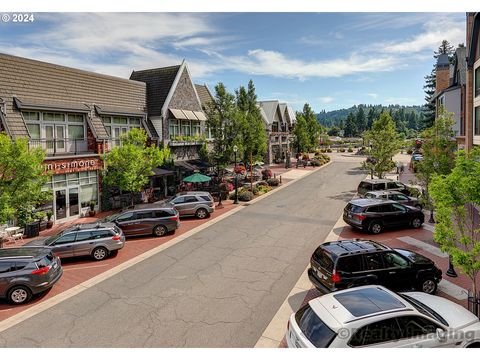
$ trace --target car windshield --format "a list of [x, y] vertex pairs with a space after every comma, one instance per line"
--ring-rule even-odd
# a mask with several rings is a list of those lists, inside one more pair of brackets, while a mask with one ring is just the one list
[[399, 294], [399, 295], [413, 306], [421, 313], [437, 321], [438, 321], [446, 326], [449, 326], [448, 322], [440, 315], [432, 309], [423, 303], [405, 294]]
[[118, 214], [113, 214], [105, 217], [105, 218], [102, 219], [102, 222], [111, 222], [115, 220], [120, 214], [116, 213]]
[[58, 239], [63, 233], [62, 231], [61, 233], [54, 235], [46, 239], [45, 238], [44, 244], [46, 245], [50, 245]]
[[315, 347], [320, 348], [327, 348], [336, 336], [336, 333], [327, 326], [316, 314], [308, 304], [296, 314], [296, 320], [302, 332], [305, 336]]

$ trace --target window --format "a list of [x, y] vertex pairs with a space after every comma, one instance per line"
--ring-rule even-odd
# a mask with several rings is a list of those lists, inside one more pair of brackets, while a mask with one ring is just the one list
[[477, 67], [475, 70], [475, 97], [480, 96], [480, 67]]
[[295, 316], [296, 321], [302, 332], [305, 336], [315, 347], [320, 348], [327, 348], [336, 336], [336, 333], [329, 328], [316, 314], [308, 304], [298, 311]]
[[64, 235], [55, 241], [54, 245], [61, 245], [73, 242], [75, 239], [76, 233], [69, 233]]
[[69, 125], [68, 128], [68, 135], [69, 139], [84, 139], [85, 135], [84, 134], [84, 126], [82, 125]]
[[39, 139], [41, 138], [40, 131], [40, 124], [27, 124], [27, 127], [29, 132], [32, 139]]
[[57, 113], [43, 113], [43, 121], [54, 122], [64, 122], [65, 120], [65, 114]]
[[388, 182], [387, 185], [387, 189], [394, 189], [398, 188], [398, 184], [394, 182]]
[[123, 214], [118, 217], [117, 218], [116, 220], [120, 222], [133, 220], [135, 219], [134, 214], [133, 212], [130, 212]]
[[180, 196], [182, 197], [179, 197], [173, 200], [172, 203], [175, 204], [181, 204], [185, 202], [184, 197]]
[[84, 122], [84, 118], [83, 115], [73, 114], [68, 114], [68, 122], [75, 122], [82, 123]]
[[400, 201], [407, 200], [408, 200], [407, 196], [400, 194], [394, 194], [394, 198], [393, 196], [392, 199], [397, 200], [402, 200]]
[[40, 119], [39, 115], [41, 115], [37, 112], [22, 112], [23, 116], [25, 121], [39, 121]]
[[402, 337], [402, 333], [396, 319], [387, 319], [385, 320], [379, 321], [365, 326], [356, 331], [353, 335], [349, 342], [349, 346], [362, 346], [394, 341], [399, 339]]
[[382, 257], [383, 256], [379, 253], [375, 253], [373, 254], [368, 254], [364, 255], [365, 265], [365, 270], [376, 270], [383, 269], [384, 267]]
[[419, 316], [404, 316], [397, 318], [398, 322], [403, 333], [403, 338], [408, 338], [420, 336], [432, 333], [435, 333], [438, 326], [429, 320]]
[[374, 213], [379, 212], [379, 206], [372, 206], [368, 208], [366, 212], [369, 213]]
[[[57, 151], [66, 151], [70, 143], [62, 140], [82, 140], [86, 138], [85, 122], [85, 118], [83, 114], [44, 113], [36, 112], [21, 112], [25, 120], [31, 139], [35, 140], [44, 139], [48, 139], [47, 143], [41, 143], [49, 150], [53, 150], [55, 140], [57, 140]], [[83, 144], [77, 143], [78, 146], [84, 146]], [[72, 142], [72, 146], [72, 150], [74, 147]]]
[[76, 242], [82, 241], [91, 240], [92, 238], [91, 232], [87, 231], [88, 232], [81, 232], [77, 233]]
[[196, 202], [199, 200], [194, 196], [186, 196], [185, 199], [185, 201], [183, 202], [187, 203], [191, 203]]
[[173, 136], [178, 136], [180, 135], [179, 126], [179, 121], [175, 119], [170, 119], [169, 122], [169, 128], [170, 138], [175, 137]]
[[393, 209], [390, 204], [385, 204], [383, 205], [379, 205], [378, 208], [379, 208], [378, 212], [386, 213], [393, 212]]
[[12, 262], [8, 261], [6, 262], [0, 262], [0, 274], [5, 273], [12, 271], [12, 270], [15, 266], [16, 265]]
[[128, 124], [128, 119], [125, 117], [113, 117], [112, 122], [115, 124], [126, 124], [124, 125]]
[[191, 136], [191, 122], [189, 121], [182, 121], [181, 124], [182, 129], [181, 130], [181, 135], [186, 136]]
[[395, 268], [400, 267], [398, 268], [403, 268], [408, 267], [409, 263], [406, 259], [399, 255], [392, 252], [385, 252], [384, 255], [385, 267], [388, 268], [394, 267]]
[[474, 130], [474, 135], [478, 136], [479, 134], [480, 136], [480, 106], [476, 106], [478, 107], [475, 107], [475, 113]]
[[160, 218], [169, 217], [173, 215], [174, 214], [171, 214], [166, 211], [160, 210], [158, 210], [154, 212], [154, 216], [152, 217], [156, 218]]
[[381, 190], [385, 190], [385, 183], [376, 183], [372, 184], [373, 186], [373, 190], [376, 191]]
[[211, 202], [212, 200], [209, 196], [205, 195], [203, 195], [199, 197], [203, 199], [203, 200]]
[[152, 218], [152, 211], [145, 211], [141, 212], [137, 212], [136, 214], [136, 218], [139, 219], [148, 219]]
[[390, 204], [393, 209], [393, 211], [398, 212], [406, 212], [406, 208], [403, 206], [402, 205], [393, 203], [394, 204]]
[[101, 231], [96, 231], [92, 232], [92, 238], [93, 240], [102, 238], [106, 237], [110, 237], [115, 235], [112, 231], [108, 230], [99, 230]]
[[362, 271], [363, 270], [362, 257], [360, 256], [345, 256], [347, 257], [342, 257], [338, 259], [337, 265], [337, 269], [338, 271], [350, 273]]
[[200, 121], [192, 121], [192, 135], [195, 136], [200, 136], [201, 134], [201, 128]]

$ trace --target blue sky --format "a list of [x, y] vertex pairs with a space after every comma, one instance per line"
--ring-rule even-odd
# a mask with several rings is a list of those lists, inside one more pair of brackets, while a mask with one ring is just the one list
[[208, 84], [211, 89], [221, 80], [231, 91], [253, 79], [260, 100], [277, 99], [288, 102], [299, 111], [305, 102], [309, 102], [315, 111], [337, 109], [361, 103], [419, 105], [423, 103], [424, 76], [430, 72], [434, 61], [431, 57], [443, 38], [455, 45], [465, 42], [465, 13], [53, 13], [35, 13], [35, 22], [30, 24], [0, 23], [0, 51], [7, 53], [127, 78], [133, 70], [178, 64], [185, 57], [195, 82]]

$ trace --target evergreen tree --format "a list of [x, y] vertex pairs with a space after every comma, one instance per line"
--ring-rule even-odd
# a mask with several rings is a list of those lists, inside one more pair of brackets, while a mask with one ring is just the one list
[[365, 115], [364, 108], [362, 105], [359, 105], [357, 114], [356, 115], [356, 122], [358, 133], [359, 134], [363, 133], [363, 131], [365, 131], [367, 127], [367, 120]]
[[370, 107], [367, 117], [367, 119], [366, 130], [372, 129], [371, 128], [371, 127], [375, 118], [376, 118], [375, 108], [374, 107]]
[[308, 131], [307, 123], [303, 113], [297, 112], [296, 117], [297, 120], [293, 132], [294, 138], [293, 145], [297, 152], [304, 152], [309, 151], [310, 145], [310, 141]]
[[436, 87], [436, 71], [435, 65], [430, 74], [424, 77], [425, 79], [424, 91], [425, 93], [425, 100], [426, 102], [423, 107], [422, 112], [423, 116], [423, 120], [420, 125], [421, 129], [425, 129], [433, 126], [435, 119], [435, 105], [432, 100]]
[[309, 139], [309, 149], [314, 150], [318, 146], [319, 142], [319, 138], [322, 130], [321, 126], [318, 122], [315, 114], [308, 103], [306, 103], [303, 108], [302, 114], [306, 122]]
[[452, 62], [454, 58], [455, 48], [446, 40], [442, 40], [442, 42], [437, 51], [434, 51], [434, 58], [436, 59], [442, 54], [447, 54], [449, 58], [450, 61]]
[[352, 137], [356, 136], [357, 132], [356, 124], [354, 115], [352, 114], [354, 113], [349, 113], [349, 115], [347, 117], [344, 129], [344, 136], [347, 137]]

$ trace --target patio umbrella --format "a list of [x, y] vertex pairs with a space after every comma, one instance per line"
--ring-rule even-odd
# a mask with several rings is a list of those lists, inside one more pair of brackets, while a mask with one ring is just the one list
[[211, 180], [211, 177], [198, 173], [194, 173], [194, 174], [184, 178], [183, 181], [183, 182], [190, 183], [198, 183], [207, 182]]

